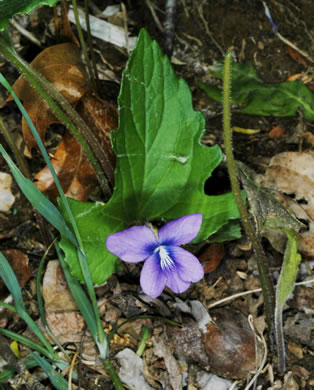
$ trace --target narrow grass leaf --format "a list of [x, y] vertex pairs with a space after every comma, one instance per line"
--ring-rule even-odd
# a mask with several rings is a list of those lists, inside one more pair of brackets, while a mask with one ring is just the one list
[[0, 328], [0, 334], [1, 334], [26, 346], [31, 349], [36, 351], [40, 353], [48, 358], [51, 358], [51, 354], [47, 351], [47, 349], [37, 342], [34, 341], [24, 336], [10, 330], [4, 328]]
[[[0, 83], [10, 92], [27, 123], [35, 139], [47, 165], [52, 175], [61, 197], [60, 203], [65, 211], [65, 215], [68, 219], [73, 229], [77, 242], [76, 249], [76, 253], [78, 261], [78, 266], [83, 276], [83, 280], [85, 283], [92, 303], [96, 321], [98, 334], [97, 338], [101, 344], [105, 344], [105, 336], [102, 328], [98, 311], [96, 297], [89, 268], [86, 257], [83, 242], [77, 224], [74, 218], [73, 214], [60, 183], [55, 171], [50, 161], [49, 157], [41, 139], [29, 116], [25, 110], [21, 102], [10, 85], [1, 73], [0, 76]], [[63, 231], [66, 229], [64, 226]], [[65, 221], [63, 225], [66, 225]]]
[[[11, 378], [16, 375], [16, 371], [15, 370], [10, 368], [11, 369], [6, 369], [1, 372], [0, 373], [0, 383], [2, 383], [6, 382]], [[38, 366], [38, 362], [32, 359], [25, 359], [27, 360], [23, 360], [23, 365], [27, 368], [25, 369], [30, 369], [35, 367]]]
[[48, 376], [51, 382], [56, 389], [61, 390], [68, 390], [68, 384], [66, 380], [60, 375], [48, 361], [37, 354], [30, 351], [30, 355], [32, 356], [34, 360], [36, 360], [38, 364], [45, 372]]
[[[29, 116], [25, 110], [20, 100], [15, 93], [13, 89], [4, 76], [0, 72], [0, 83], [9, 91], [18, 107], [25, 119], [36, 141], [46, 163], [52, 175], [61, 197], [61, 201], [64, 207], [74, 231], [77, 239], [80, 243], [80, 236], [74, 219], [70, 208], [58, 178], [49, 158], [46, 150], [40, 137]], [[51, 219], [57, 209], [53, 206], [37, 188], [38, 187], [34, 186], [38, 192], [34, 189], [31, 190], [31, 194], [36, 193], [42, 195], [37, 195], [41, 201], [38, 206], [42, 208], [42, 203], [44, 206], [44, 210]], [[62, 229], [60, 232], [61, 233], [68, 230], [70, 232], [69, 228], [66, 226], [62, 228], [62, 224], [58, 223], [58, 227]], [[76, 241], [73, 242], [74, 237], [72, 233], [72, 237], [68, 239], [77, 247]], [[29, 199], [36, 209], [41, 213], [41, 209], [40, 209], [33, 204], [31, 199]], [[60, 220], [60, 213], [58, 212], [57, 216], [58, 216]], [[63, 225], [66, 225], [63, 219], [62, 218]], [[69, 233], [65, 236], [68, 238]], [[20, 172], [21, 176], [26, 180]], [[46, 218], [44, 214], [42, 215]], [[51, 223], [49, 219], [47, 220]], [[51, 204], [53, 208], [50, 206]]]
[[55, 356], [55, 352], [52, 347], [43, 334], [33, 319], [29, 315], [27, 312], [24, 304], [20, 286], [14, 273], [10, 265], [4, 255], [0, 251], [0, 275], [13, 297], [16, 309], [17, 312], [20, 316], [27, 324], [38, 338], [43, 344], [46, 348], [48, 352], [50, 352], [51, 356]]

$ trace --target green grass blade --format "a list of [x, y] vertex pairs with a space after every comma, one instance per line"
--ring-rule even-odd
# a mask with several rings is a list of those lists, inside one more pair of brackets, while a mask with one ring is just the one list
[[2, 301], [0, 301], [0, 306], [5, 308], [14, 312], [16, 312], [16, 310], [14, 306]]
[[68, 384], [66, 380], [58, 373], [48, 361], [35, 353], [34, 353], [30, 351], [30, 353], [33, 358], [38, 364], [45, 372], [48, 376], [51, 382], [56, 389], [61, 390], [68, 390]]
[[[101, 349], [101, 355], [103, 350], [108, 354], [108, 347], [105, 341], [105, 337], [99, 316], [95, 292], [93, 286], [92, 280], [85, 254], [83, 243], [81, 236], [72, 212], [51, 162], [40, 137], [29, 116], [25, 110], [21, 102], [10, 85], [1, 73], [0, 76], [0, 83], [10, 92], [27, 123], [37, 143], [40, 150], [51, 173], [60, 195], [62, 204], [64, 207], [72, 227], [79, 246], [76, 245], [78, 258], [82, 272], [92, 304], [97, 324], [97, 344]], [[67, 228], [63, 219], [64, 227], [59, 224], [63, 231]], [[48, 200], [41, 194], [46, 201]], [[38, 209], [39, 213], [41, 211], [34, 205]]]
[[47, 349], [37, 342], [34, 341], [24, 336], [10, 330], [4, 328], [0, 328], [0, 334], [1, 334], [26, 346], [29, 348], [34, 350], [42, 354], [48, 358], [51, 358], [51, 354], [47, 351]]
[[54, 350], [41, 331], [35, 321], [31, 318], [27, 312], [24, 304], [20, 286], [12, 269], [10, 265], [4, 255], [0, 251], [0, 275], [13, 297], [15, 305], [16, 311], [20, 316], [27, 324], [42, 343], [46, 348], [48, 352], [50, 352], [51, 356], [55, 356], [55, 352]]
[[[0, 383], [2, 383], [6, 382], [16, 374], [16, 372], [15, 370], [10, 368], [10, 369], [3, 370], [0, 374]], [[38, 364], [35, 360], [31, 359], [26, 359], [28, 360], [24, 360], [23, 363], [25, 365], [26, 369], [30, 369], [35, 367], [39, 365]]]
[[[15, 93], [13, 89], [4, 76], [0, 72], [0, 83], [9, 91], [22, 114], [26, 121], [34, 137], [46, 163], [50, 171], [61, 198], [62, 203], [64, 206], [78, 241], [81, 242], [80, 235], [74, 218], [70, 207], [68, 203], [61, 185], [57, 175], [51, 163], [50, 159], [43, 143], [37, 131], [28, 114], [25, 110], [20, 100]], [[83, 250], [83, 245], [79, 247]]]

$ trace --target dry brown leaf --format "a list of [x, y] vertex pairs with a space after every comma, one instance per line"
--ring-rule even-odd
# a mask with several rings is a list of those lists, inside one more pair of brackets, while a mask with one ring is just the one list
[[77, 47], [81, 47], [78, 40], [73, 32], [71, 27], [70, 24], [68, 16], [68, 8], [65, 0], [60, 1], [61, 14], [59, 18], [57, 14], [57, 9], [58, 8], [54, 7], [54, 17], [55, 31], [55, 35], [58, 39], [59, 41], [66, 42], [70, 42], [74, 43]]
[[[261, 184], [265, 187], [273, 189], [281, 193], [273, 194], [287, 207], [294, 212], [299, 219], [308, 224], [308, 228], [305, 232], [298, 234], [299, 242], [299, 251], [307, 256], [314, 256], [314, 157], [311, 153], [297, 152], [286, 152], [274, 156], [271, 160]], [[266, 235], [275, 248], [279, 245], [278, 234], [271, 234]]]
[[278, 138], [282, 137], [283, 133], [284, 135], [285, 129], [283, 127], [279, 126], [276, 126], [272, 128], [268, 134], [270, 138]]
[[[33, 67], [49, 80], [53, 86], [73, 105], [94, 134], [103, 148], [107, 153], [110, 165], [114, 167], [116, 159], [111, 147], [109, 132], [118, 127], [117, 111], [111, 104], [95, 96], [90, 92], [80, 55], [80, 51], [74, 43], [63, 43], [46, 49], [39, 54], [32, 63]], [[82, 151], [80, 146], [76, 141], [73, 136], [66, 132], [63, 140], [60, 144], [53, 158], [52, 163], [56, 171], [66, 196], [82, 201], [87, 201], [89, 196], [98, 186], [98, 181], [93, 170]], [[21, 76], [13, 86], [16, 93], [22, 101], [42, 140], [44, 140], [47, 127], [54, 123], [59, 123], [50, 108]], [[59, 195], [49, 169], [46, 167], [35, 175], [35, 185], [54, 202]], [[23, 116], [22, 125], [24, 139], [29, 150], [37, 146]], [[115, 178], [111, 177], [109, 181], [113, 182]], [[7, 101], [12, 100], [11, 96]], [[112, 171], [111, 166], [108, 172]]]
[[[16, 249], [9, 249], [1, 251], [6, 258], [13, 269], [16, 276], [21, 287], [24, 287], [27, 282], [32, 276], [32, 268], [29, 264], [29, 260], [26, 254], [20, 250]], [[6, 289], [2, 279], [0, 279], [0, 290], [2, 295], [3, 289]]]
[[256, 355], [255, 342], [255, 336], [249, 326], [247, 318], [241, 313], [229, 308], [227, 311], [225, 308], [213, 310], [210, 313], [214, 320], [207, 325], [207, 332], [205, 338], [205, 347], [212, 372], [220, 376], [234, 378], [244, 378], [256, 369], [256, 357], [261, 360], [261, 351], [258, 350]]
[[[52, 164], [54, 167], [66, 196], [82, 201], [87, 201], [89, 196], [98, 186], [98, 181], [94, 172], [83, 152], [80, 146], [71, 134], [67, 132], [59, 146], [52, 160]], [[117, 111], [111, 104], [87, 92], [82, 98], [77, 107], [78, 112], [88, 125], [98, 140], [102, 147], [106, 151], [111, 164], [114, 166], [116, 159], [111, 147], [109, 136], [110, 130], [117, 128]], [[59, 194], [49, 169], [50, 168], [46, 167], [35, 175], [35, 185], [50, 198], [50, 200], [55, 201]]]
[[[80, 98], [85, 94], [88, 89], [88, 84], [87, 79], [81, 59], [80, 50], [77, 46], [72, 43], [64, 43], [52, 46], [44, 50], [32, 61], [31, 65], [49, 81], [74, 107]], [[13, 88], [18, 97], [23, 101], [24, 106], [36, 128], [42, 140], [44, 141], [46, 129], [50, 124], [59, 122], [52, 112], [47, 103], [43, 101], [39, 95], [29, 85], [22, 76], [14, 83]], [[24, 117], [22, 119], [22, 128], [25, 141], [29, 150], [37, 146]], [[5, 102], [12, 100], [10, 96]]]
[[222, 243], [213, 243], [207, 247], [201, 254], [199, 258], [200, 262], [203, 264], [204, 268], [204, 272], [207, 273], [215, 271], [219, 265], [224, 256], [224, 247]]

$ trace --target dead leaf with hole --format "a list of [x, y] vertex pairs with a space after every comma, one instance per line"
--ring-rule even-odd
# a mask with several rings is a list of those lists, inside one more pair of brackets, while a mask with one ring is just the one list
[[[46, 49], [39, 54], [32, 63], [33, 67], [49, 80], [53, 86], [75, 107], [80, 115], [87, 124], [107, 154], [111, 165], [115, 165], [115, 156], [112, 150], [109, 135], [110, 131], [118, 127], [117, 111], [113, 105], [97, 97], [90, 92], [89, 87], [78, 47], [72, 43], [63, 43]], [[56, 171], [66, 196], [82, 201], [87, 201], [90, 194], [98, 189], [98, 181], [80, 146], [72, 135], [66, 132], [63, 140], [58, 147], [52, 160], [52, 164]], [[59, 122], [49, 107], [21, 76], [13, 86], [16, 93], [22, 101], [42, 140], [44, 140], [46, 131], [49, 125]], [[54, 202], [59, 195], [49, 169], [46, 167], [35, 175], [35, 185]], [[22, 128], [25, 141], [29, 150], [36, 146], [36, 142], [23, 117], [22, 122]], [[11, 96], [7, 101], [12, 100]]]
[[[295, 213], [298, 219], [307, 225], [307, 230], [298, 234], [299, 244], [299, 251], [304, 255], [309, 257], [314, 256], [314, 157], [312, 154], [303, 152], [285, 152], [275, 156], [271, 159], [270, 163], [261, 182], [262, 186], [268, 188], [275, 190], [279, 194], [273, 193], [285, 206]], [[267, 237], [275, 248], [279, 245], [278, 235], [272, 237], [272, 234], [268, 234]]]
[[[57, 174], [66, 196], [82, 201], [87, 201], [89, 195], [96, 191], [98, 187], [98, 181], [93, 169], [89, 163], [80, 146], [73, 136], [67, 131], [64, 137], [52, 159], [52, 164]], [[86, 93], [77, 106], [77, 110], [94, 134], [102, 147], [107, 153], [111, 165], [115, 166], [116, 157], [112, 150], [110, 142], [109, 134], [111, 130], [117, 128], [117, 111], [111, 104], [95, 96], [90, 93]], [[35, 175], [35, 185], [53, 201], [59, 196], [55, 183], [48, 167], [47, 166]]]
[[[62, 43], [50, 47], [42, 51], [31, 63], [32, 67], [38, 71], [74, 106], [88, 90], [87, 78], [84, 70], [84, 66], [81, 60], [80, 49], [72, 43]], [[52, 124], [59, 122], [52, 112], [47, 103], [43, 101], [33, 88], [32, 89], [22, 76], [14, 83], [13, 88], [18, 97], [21, 99], [25, 108], [37, 130], [42, 140], [44, 141], [47, 127]], [[25, 141], [29, 151], [36, 146], [36, 142], [30, 131], [25, 119], [22, 117], [22, 129]], [[10, 96], [6, 101], [14, 100]]]

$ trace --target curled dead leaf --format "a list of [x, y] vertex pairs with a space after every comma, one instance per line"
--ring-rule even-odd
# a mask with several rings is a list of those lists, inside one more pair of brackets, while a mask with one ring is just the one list
[[[31, 65], [39, 72], [74, 106], [85, 93], [88, 89], [88, 84], [80, 54], [80, 49], [72, 43], [64, 43], [52, 46], [44, 50], [32, 61]], [[59, 123], [47, 103], [43, 101], [39, 95], [29, 85], [22, 76], [14, 83], [13, 88], [18, 97], [22, 100], [24, 106], [36, 128], [42, 140], [44, 141], [46, 129], [51, 123]], [[37, 146], [24, 117], [22, 119], [22, 130], [26, 144], [29, 150]], [[10, 96], [4, 104], [8, 101], [14, 99]]]

